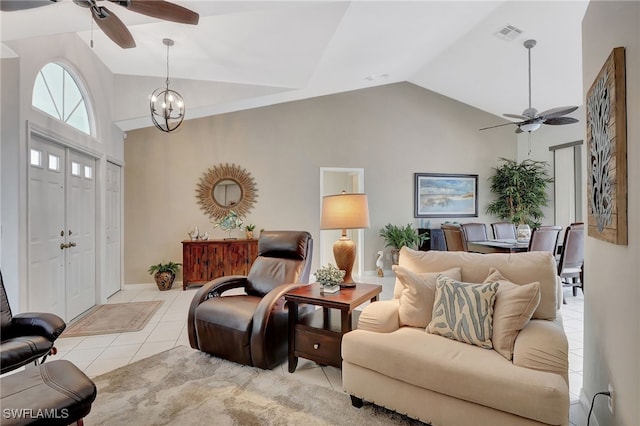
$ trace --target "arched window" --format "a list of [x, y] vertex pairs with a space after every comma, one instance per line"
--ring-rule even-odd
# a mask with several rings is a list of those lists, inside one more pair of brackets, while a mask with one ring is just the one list
[[61, 121], [89, 135], [91, 134], [91, 129], [87, 104], [83, 94], [78, 84], [70, 72], [62, 66], [56, 63], [48, 63], [39, 71], [35, 80], [32, 99], [32, 105], [36, 108]]

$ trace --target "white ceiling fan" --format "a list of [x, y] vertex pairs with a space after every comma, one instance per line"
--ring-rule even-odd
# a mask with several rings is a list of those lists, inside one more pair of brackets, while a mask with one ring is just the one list
[[523, 111], [522, 114], [502, 114], [506, 117], [521, 120], [521, 121], [502, 124], [483, 128], [479, 130], [484, 130], [513, 124], [517, 126], [515, 133], [531, 132], [537, 130], [542, 124], [553, 125], [562, 125], [575, 123], [579, 121], [573, 117], [563, 117], [579, 108], [575, 106], [557, 107], [538, 113], [537, 109], [533, 108], [531, 102], [531, 49], [537, 44], [536, 40], [530, 39], [524, 42], [524, 46], [528, 51], [528, 80], [529, 84], [528, 89], [529, 101], [528, 108]]

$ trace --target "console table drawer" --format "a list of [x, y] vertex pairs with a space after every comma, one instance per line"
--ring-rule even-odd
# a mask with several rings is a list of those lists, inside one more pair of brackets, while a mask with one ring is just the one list
[[297, 355], [313, 360], [321, 364], [326, 364], [341, 367], [341, 337], [339, 333], [323, 332], [320, 330], [314, 330], [304, 327], [298, 327], [295, 333], [295, 351]]

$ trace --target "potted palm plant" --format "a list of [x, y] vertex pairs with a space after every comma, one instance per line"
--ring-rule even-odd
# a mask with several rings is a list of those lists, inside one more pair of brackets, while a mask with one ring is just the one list
[[159, 263], [159, 264], [150, 266], [148, 272], [153, 275], [159, 290], [164, 291], [171, 289], [172, 286], [175, 279], [175, 276], [181, 266], [181, 263], [170, 262], [166, 263]]
[[430, 238], [427, 234], [420, 234], [410, 223], [405, 226], [399, 226], [389, 223], [381, 229], [379, 235], [384, 239], [386, 244], [385, 247], [393, 247], [391, 251], [392, 261], [394, 265], [398, 264], [400, 249], [404, 246], [415, 249], [421, 246], [423, 242]]
[[542, 161], [526, 160], [519, 163], [513, 160], [501, 158], [503, 164], [495, 168], [495, 173], [491, 178], [491, 192], [497, 194], [497, 198], [486, 207], [486, 213], [494, 215], [504, 220], [508, 220], [517, 225], [527, 225], [531, 227], [539, 227], [544, 216], [541, 208], [548, 205], [547, 191], [546, 193], [547, 184], [552, 183], [553, 179], [549, 177], [547, 170], [548, 163]]

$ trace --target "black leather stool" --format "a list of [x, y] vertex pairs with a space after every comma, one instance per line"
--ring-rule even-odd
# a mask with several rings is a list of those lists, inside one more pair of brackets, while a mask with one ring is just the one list
[[96, 386], [83, 372], [70, 362], [65, 360], [57, 360], [34, 366], [28, 367], [23, 371], [4, 377], [0, 382], [1, 407], [0, 422], [4, 425], [68, 425], [74, 423], [83, 426], [83, 418], [90, 412], [92, 403], [95, 399], [97, 394]]

